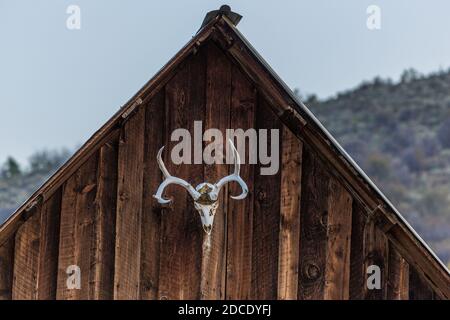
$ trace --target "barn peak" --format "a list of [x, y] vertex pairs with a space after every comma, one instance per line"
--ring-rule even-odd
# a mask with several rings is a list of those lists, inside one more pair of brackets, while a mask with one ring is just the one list
[[207, 13], [200, 28], [201, 29], [205, 26], [212, 20], [218, 16], [225, 16], [232, 22], [234, 26], [237, 26], [240, 21], [243, 17], [241, 15], [237, 13], [232, 11], [230, 6], [225, 4], [221, 6], [218, 10], [214, 10]]
[[[199, 32], [104, 125], [0, 227], [0, 299], [179, 299], [325, 299], [450, 298], [450, 272], [377, 187], [235, 27], [242, 17], [227, 7], [207, 13]], [[281, 134], [279, 155], [281, 170], [277, 175], [263, 176], [254, 171], [262, 166], [243, 163], [242, 178], [250, 187], [251, 196], [239, 203], [223, 195], [213, 235], [204, 237], [202, 228], [192, 223], [195, 206], [184, 190], [171, 190], [176, 204], [167, 208], [158, 206], [151, 196], [163, 179], [157, 157], [161, 146], [167, 145], [167, 150], [176, 143], [169, 138], [176, 129], [185, 129], [192, 138], [195, 133], [194, 121], [204, 121], [204, 128], [269, 130], [278, 128]], [[199, 182], [224, 177], [229, 171], [226, 167], [180, 166], [168, 160], [166, 171], [175, 173], [181, 178]], [[76, 266], [91, 273], [81, 279], [81, 290], [67, 290], [65, 274], [66, 266]], [[382, 290], [366, 290], [365, 268], [378, 264]], [[155, 285], [147, 290], [149, 281]], [[233, 265], [232, 275], [227, 265]]]

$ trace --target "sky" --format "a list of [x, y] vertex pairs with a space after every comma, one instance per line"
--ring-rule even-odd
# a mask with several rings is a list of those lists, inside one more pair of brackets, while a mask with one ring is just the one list
[[[227, 1], [203, 0], [182, 1], [54, 0], [0, 0], [0, 165], [10, 154], [24, 164], [32, 153], [44, 149], [75, 148], [83, 143], [125, 103], [137, 91], [197, 32], [206, 13], [226, 3], [243, 16], [238, 28], [291, 88], [298, 88], [303, 95], [314, 93], [323, 99], [354, 87], [362, 81], [379, 76], [396, 80], [404, 69], [412, 67], [425, 74], [450, 67], [450, 18], [450, 1], [446, 0], [347, 0], [341, 1], [319, 0], [268, 1], [254, 0]], [[369, 15], [366, 11], [369, 5], [377, 5], [380, 10], [380, 29], [369, 30], [366, 24]], [[66, 11], [71, 4], [80, 8], [80, 29], [70, 30], [65, 23], [70, 16]]]

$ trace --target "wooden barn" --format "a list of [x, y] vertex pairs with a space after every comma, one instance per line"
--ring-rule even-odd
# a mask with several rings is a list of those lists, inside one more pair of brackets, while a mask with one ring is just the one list
[[[271, 69], [236, 28], [241, 16], [224, 7], [207, 15], [199, 31], [146, 85], [82, 146], [80, 150], [0, 227], [0, 299], [450, 299], [450, 276], [448, 270], [393, 206], [312, 114]], [[280, 129], [280, 170], [275, 175], [260, 175], [261, 164], [241, 164], [240, 175], [250, 190], [245, 200], [235, 200], [229, 197], [240, 192], [238, 183], [227, 184], [221, 191], [211, 235], [204, 232], [193, 200], [183, 187], [169, 185], [164, 195], [173, 199], [171, 205], [161, 206], [153, 196], [164, 178], [157, 164], [158, 150], [163, 146], [169, 151], [174, 145], [169, 136], [174, 129], [184, 128], [193, 133], [194, 121], [202, 121], [204, 128]], [[164, 152], [164, 161], [170, 173], [195, 185], [205, 181], [214, 182], [230, 173], [234, 165], [172, 164], [168, 152]], [[368, 267], [373, 265], [380, 267], [381, 284], [379, 288], [367, 288]], [[70, 266], [79, 266], [81, 288], [71, 288], [68, 284]]]

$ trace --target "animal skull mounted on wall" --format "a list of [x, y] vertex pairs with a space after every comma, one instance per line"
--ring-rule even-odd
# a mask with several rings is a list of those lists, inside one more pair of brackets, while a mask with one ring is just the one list
[[214, 184], [204, 182], [199, 184], [195, 189], [191, 184], [184, 180], [177, 177], [171, 176], [165, 166], [161, 156], [164, 146], [160, 149], [157, 155], [157, 159], [159, 167], [163, 174], [165, 179], [160, 185], [156, 193], [153, 197], [157, 199], [160, 204], [167, 204], [172, 201], [169, 199], [164, 199], [162, 195], [166, 187], [171, 184], [179, 185], [186, 189], [193, 199], [194, 205], [200, 216], [203, 228], [207, 234], [211, 234], [215, 214], [219, 204], [218, 201], [220, 191], [223, 186], [230, 182], [237, 182], [242, 189], [242, 193], [237, 196], [231, 196], [231, 198], [238, 200], [244, 199], [248, 193], [248, 188], [246, 184], [240, 176], [240, 157], [232, 141], [229, 140], [230, 145], [233, 152], [234, 164], [234, 173], [225, 177], [224, 177]]

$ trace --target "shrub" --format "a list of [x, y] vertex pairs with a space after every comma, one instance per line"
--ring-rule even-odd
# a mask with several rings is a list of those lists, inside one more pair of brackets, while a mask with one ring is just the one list
[[437, 136], [441, 144], [444, 148], [450, 148], [450, 118], [449, 118], [443, 122], [439, 128], [437, 132]]

